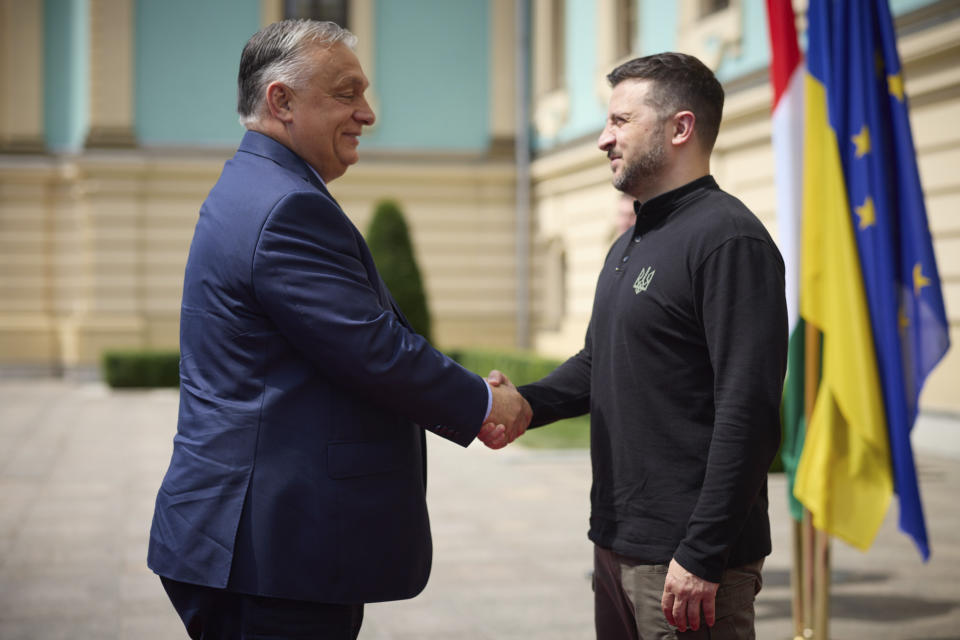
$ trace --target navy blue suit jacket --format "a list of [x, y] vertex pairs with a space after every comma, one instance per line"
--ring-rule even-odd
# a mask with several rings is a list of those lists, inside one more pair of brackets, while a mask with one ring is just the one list
[[147, 561], [156, 573], [180, 581], [259, 595], [334, 603], [374, 602], [412, 597], [424, 588], [429, 574], [432, 550], [425, 498], [425, 439], [420, 424], [466, 447], [478, 433], [488, 400], [485, 382], [433, 348], [407, 325], [379, 276], [363, 238], [308, 166], [293, 152], [267, 136], [249, 131], [201, 208], [186, 267], [181, 314], [180, 410], [171, 463], [158, 492]]

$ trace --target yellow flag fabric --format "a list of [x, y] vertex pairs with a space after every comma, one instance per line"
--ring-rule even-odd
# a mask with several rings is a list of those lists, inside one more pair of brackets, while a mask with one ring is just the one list
[[822, 378], [796, 476], [794, 495], [812, 514], [814, 526], [863, 550], [870, 547], [889, 507], [893, 485], [886, 421], [868, 310], [836, 136], [829, 123], [825, 87], [814, 76], [807, 75], [805, 89], [806, 116], [804, 142], [804, 172], [800, 315], [823, 333]]

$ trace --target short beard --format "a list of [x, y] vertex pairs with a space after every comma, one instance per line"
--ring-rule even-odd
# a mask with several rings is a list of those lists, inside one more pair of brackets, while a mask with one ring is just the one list
[[620, 174], [614, 175], [612, 183], [615, 188], [623, 192], [631, 194], [638, 192], [643, 183], [657, 176], [662, 170], [666, 162], [666, 157], [664, 145], [658, 141], [653, 146], [645, 150], [643, 154], [633, 162], [629, 164], [624, 164], [623, 169]]

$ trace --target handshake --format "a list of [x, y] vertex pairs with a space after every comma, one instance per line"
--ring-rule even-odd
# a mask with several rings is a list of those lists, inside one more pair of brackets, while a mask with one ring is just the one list
[[489, 416], [476, 437], [491, 449], [499, 449], [511, 443], [525, 432], [532, 418], [533, 412], [528, 402], [519, 393], [515, 385], [500, 371], [492, 370], [488, 376], [487, 381], [490, 386], [493, 396], [493, 403]]

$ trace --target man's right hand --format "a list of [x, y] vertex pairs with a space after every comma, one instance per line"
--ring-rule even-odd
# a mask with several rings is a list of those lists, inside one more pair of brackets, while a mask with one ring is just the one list
[[493, 449], [499, 449], [509, 444], [524, 433], [532, 418], [532, 410], [529, 404], [519, 393], [516, 388], [505, 375], [495, 370], [490, 373], [487, 381], [490, 386], [493, 397], [493, 405], [486, 422], [477, 437], [487, 446]]

